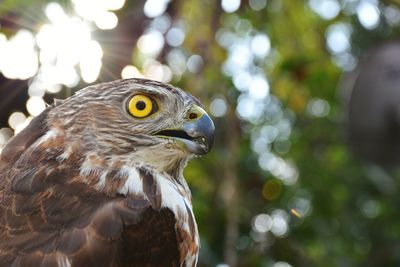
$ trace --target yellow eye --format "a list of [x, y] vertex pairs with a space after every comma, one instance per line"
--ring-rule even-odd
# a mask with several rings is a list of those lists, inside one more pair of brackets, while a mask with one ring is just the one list
[[154, 100], [149, 97], [145, 95], [134, 95], [130, 100], [128, 104], [128, 110], [131, 115], [137, 118], [144, 118], [154, 113], [158, 110], [157, 104]]

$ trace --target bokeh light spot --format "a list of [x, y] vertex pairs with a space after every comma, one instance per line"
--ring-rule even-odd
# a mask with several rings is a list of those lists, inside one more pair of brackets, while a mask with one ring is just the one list
[[15, 130], [18, 126], [19, 125], [24, 123], [26, 119], [26, 116], [21, 112], [14, 112], [9, 116], [8, 123], [11, 128]]
[[340, 5], [337, 0], [310, 0], [309, 3], [311, 9], [323, 18], [327, 20], [333, 19], [334, 18], [339, 14], [340, 10]]
[[233, 82], [235, 86], [239, 91], [244, 92], [248, 90], [249, 84], [250, 84], [252, 80], [252, 76], [247, 71], [243, 71], [243, 72], [238, 73], [233, 76]]
[[46, 103], [45, 102], [42, 98], [37, 96], [34, 96], [29, 98], [26, 104], [26, 107], [30, 115], [34, 116], [34, 117], [39, 115], [42, 111], [44, 111], [46, 107]]
[[150, 18], [154, 18], [163, 14], [165, 11], [170, 1], [171, 0], [147, 0], [144, 6], [144, 12], [146, 16]]
[[293, 266], [289, 264], [289, 263], [281, 261], [277, 262], [272, 266], [275, 267], [291, 267]]
[[100, 1], [96, 1], [96, 3], [101, 2], [104, 7], [104, 9], [111, 10], [117, 10], [121, 9], [124, 5], [126, 0], [102, 0]]
[[183, 50], [181, 49], [173, 49], [168, 53], [167, 58], [168, 65], [169, 65], [173, 73], [174, 74], [178, 76], [182, 75], [185, 71], [187, 67], [187, 63], [186, 65], [187, 60], [186, 56]]
[[250, 245], [251, 244], [251, 240], [249, 236], [242, 236], [237, 240], [236, 247], [239, 250], [243, 250], [247, 249]]
[[61, 21], [66, 19], [67, 16], [66, 15], [62, 7], [59, 3], [51, 2], [45, 8], [45, 13], [48, 19], [53, 23], [57, 23]]
[[187, 68], [190, 72], [194, 73], [198, 73], [203, 66], [204, 63], [202, 57], [198, 55], [193, 55], [189, 57], [187, 61]]
[[253, 77], [250, 83], [249, 90], [249, 95], [254, 98], [259, 99], [263, 99], [269, 94], [270, 88], [269, 84], [265, 77], [261, 76], [262, 75], [258, 75]]
[[216, 97], [218, 98], [213, 99], [210, 105], [210, 111], [213, 116], [218, 117], [222, 117], [226, 114], [227, 110], [227, 104], [224, 98], [220, 97]]
[[169, 45], [175, 47], [181, 46], [184, 40], [185, 36], [185, 35], [184, 31], [181, 28], [175, 27], [171, 29], [170, 29], [167, 34], [166, 36], [166, 40]]
[[308, 114], [313, 117], [324, 117], [328, 115], [329, 115], [330, 110], [330, 106], [328, 102], [326, 100], [318, 98], [312, 98], [308, 103], [306, 109]]
[[267, 4], [267, 0], [249, 0], [249, 4], [252, 10], [253, 9], [255, 11], [259, 11], [263, 9], [266, 5]]
[[125, 0], [71, 0], [74, 4], [74, 8], [77, 14], [83, 18], [89, 21], [95, 21], [99, 19], [104, 16], [106, 12], [120, 9], [125, 5]]
[[362, 25], [363, 26], [367, 29], [371, 30], [376, 28], [379, 24], [380, 20], [380, 12], [377, 6], [367, 1], [361, 1], [357, 8], [357, 15], [358, 19]]
[[369, 200], [364, 203], [363, 204], [361, 210], [365, 217], [372, 219], [376, 218], [380, 213], [381, 211], [381, 204], [377, 201], [373, 200]]
[[261, 233], [265, 233], [271, 229], [272, 227], [272, 217], [267, 214], [260, 214], [256, 216], [255, 216], [252, 221], [252, 226], [253, 230]]
[[162, 34], [158, 31], [154, 30], [151, 30], [140, 37], [138, 41], [137, 45], [141, 53], [147, 54], [153, 56], [157, 55], [160, 52], [164, 45], [164, 38]]
[[97, 41], [92, 41], [87, 44], [87, 45], [83, 50], [83, 54], [79, 64], [81, 72], [82, 79], [87, 83], [91, 83], [95, 81], [98, 77], [100, 73], [102, 62], [101, 60], [103, 55], [103, 51], [100, 45]]
[[240, 6], [241, 1], [239, 0], [222, 0], [221, 3], [222, 8], [225, 12], [230, 13], [232, 13], [238, 10]]
[[400, 11], [398, 7], [393, 5], [388, 5], [384, 10], [384, 15], [388, 23], [393, 26], [396, 26], [400, 24]]
[[273, 200], [275, 199], [280, 195], [282, 190], [282, 186], [280, 181], [276, 179], [273, 179], [266, 181], [264, 184], [262, 191], [263, 196], [268, 200]]
[[106, 11], [96, 18], [95, 22], [98, 28], [102, 29], [103, 30], [108, 30], [112, 29], [116, 27], [118, 23], [118, 17], [112, 12]]
[[264, 58], [270, 51], [271, 46], [269, 37], [267, 35], [263, 34], [258, 34], [254, 36], [251, 42], [251, 49], [254, 54], [258, 57], [260, 58]]
[[35, 41], [32, 33], [26, 30], [20, 30], [7, 41], [4, 35], [0, 34], [0, 70], [4, 76], [10, 79], [27, 79], [35, 75], [38, 69], [39, 62], [38, 61], [38, 54], [35, 47]]
[[136, 67], [131, 65], [128, 65], [124, 67], [121, 73], [121, 77], [124, 79], [133, 78], [142, 78], [144, 77]]
[[275, 236], [280, 237], [284, 237], [288, 232], [288, 225], [287, 221], [288, 219], [288, 215], [285, 211], [277, 209], [278, 210], [274, 210], [271, 215], [272, 219], [272, 224], [271, 231]]
[[337, 23], [332, 25], [327, 29], [326, 35], [326, 39], [328, 48], [333, 54], [338, 54], [343, 53], [349, 50], [351, 46], [350, 44], [351, 30], [350, 26], [346, 24], [341, 23]]

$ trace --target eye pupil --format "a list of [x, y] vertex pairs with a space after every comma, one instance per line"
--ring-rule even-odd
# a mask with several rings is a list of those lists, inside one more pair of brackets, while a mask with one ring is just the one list
[[138, 95], [133, 95], [129, 101], [127, 107], [127, 109], [130, 114], [131, 115], [136, 118], [143, 119], [157, 112], [158, 111], [158, 107], [157, 102], [147, 95], [137, 94]]
[[138, 101], [136, 104], [136, 108], [139, 110], [144, 110], [146, 107], [146, 103], [142, 101]]

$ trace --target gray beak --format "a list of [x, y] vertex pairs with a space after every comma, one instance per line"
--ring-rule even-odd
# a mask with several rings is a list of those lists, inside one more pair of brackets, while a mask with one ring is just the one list
[[190, 153], [198, 155], [203, 155], [208, 153], [211, 149], [213, 145], [214, 139], [214, 135], [215, 127], [213, 122], [207, 113], [200, 107], [194, 104], [191, 109], [186, 113], [185, 121], [181, 127], [177, 129], [166, 129], [156, 133], [156, 135], [166, 137], [172, 138], [184, 144], [186, 148]]
[[212, 120], [206, 112], [201, 108], [195, 105], [190, 112], [190, 114], [197, 114], [197, 116], [191, 115], [196, 118], [191, 119], [189, 114], [189, 121], [183, 124], [183, 129], [188, 135], [194, 139], [196, 143], [200, 145], [200, 148], [194, 149], [196, 150], [191, 152], [202, 155], [208, 153], [211, 149], [213, 145], [215, 128], [214, 124]]

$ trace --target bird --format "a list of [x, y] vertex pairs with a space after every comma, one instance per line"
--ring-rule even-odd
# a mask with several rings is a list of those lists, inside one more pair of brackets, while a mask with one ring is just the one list
[[213, 145], [215, 125], [201, 103], [192, 95], [174, 86], [147, 79], [124, 79], [92, 85], [78, 91], [71, 97], [57, 101], [50, 105], [25, 128], [11, 139], [3, 149], [0, 158], [0, 266], [5, 267], [166, 267], [193, 267], [197, 265], [199, 248], [199, 234], [193, 211], [191, 193], [182, 171], [191, 158], [207, 154]]

